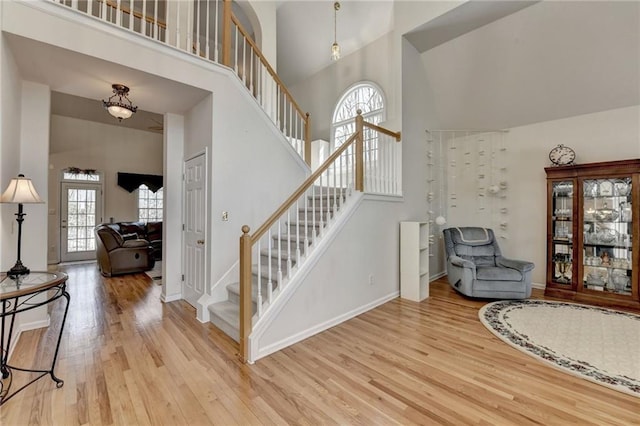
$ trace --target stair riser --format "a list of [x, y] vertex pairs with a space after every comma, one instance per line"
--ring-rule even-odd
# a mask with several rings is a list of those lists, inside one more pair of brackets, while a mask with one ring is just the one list
[[[278, 248], [278, 244], [280, 244], [281, 250], [284, 254], [288, 251], [289, 247], [289, 242], [286, 238], [286, 236], [279, 237], [274, 235], [272, 245], [274, 251], [277, 252]], [[305, 245], [304, 241], [300, 241], [300, 243], [291, 240], [290, 245], [291, 249], [291, 253], [294, 254], [299, 247], [301, 254], [305, 252]], [[313, 241], [310, 237], [308, 240], [309, 244]]]
[[319, 235], [319, 229], [321, 228], [319, 224], [315, 227], [311, 226], [305, 227], [301, 225], [300, 226], [294, 225], [289, 225], [288, 234], [295, 237], [300, 236], [301, 238], [305, 236], [305, 233], [308, 238], [310, 238], [314, 235], [314, 231], [316, 236]]
[[[233, 291], [227, 291], [228, 296], [228, 300], [234, 303], [239, 305], [240, 301], [239, 294]], [[267, 301], [268, 297], [268, 287], [265, 279], [265, 281], [262, 286], [261, 293], [263, 303]], [[257, 293], [252, 295], [252, 310], [255, 314], [257, 305]], [[274, 287], [272, 291], [275, 291], [277, 288], [274, 281]]]
[[[329, 206], [332, 208], [335, 205], [339, 208], [343, 201], [339, 198], [335, 200], [332, 198], [325, 198], [321, 199], [317, 198], [315, 200], [315, 207], [318, 208], [323, 207], [325, 208]], [[307, 200], [307, 205], [310, 209], [314, 207], [314, 200], [315, 199], [311, 198]]]
[[[263, 269], [268, 267], [270, 262], [272, 270], [273, 271], [277, 270], [279, 264], [283, 270], [286, 270], [288, 264], [288, 260], [283, 260], [276, 257], [277, 253], [277, 250], [274, 250], [273, 256], [270, 258], [266, 255], [261, 255], [260, 263]], [[295, 264], [295, 257], [296, 251], [292, 246], [292, 253], [291, 266], [293, 267]]]
[[312, 210], [308, 210], [305, 214], [305, 210], [301, 210], [298, 215], [297, 221], [304, 223], [306, 218], [307, 223], [311, 226], [313, 223], [313, 219], [315, 216], [316, 225], [320, 223], [320, 222], [325, 223], [333, 217], [333, 212], [325, 212], [327, 211], [322, 212], [318, 211], [314, 213]]
[[[284, 234], [271, 236], [271, 251], [262, 249], [258, 260], [260, 264], [260, 277], [257, 276], [258, 270], [256, 265], [252, 265], [252, 297], [251, 308], [253, 313], [257, 313], [257, 294], [255, 290], [260, 282], [261, 297], [263, 303], [268, 303], [268, 295], [269, 279], [272, 283], [271, 292], [275, 292], [279, 286], [278, 277], [285, 279], [289, 271], [288, 258], [292, 269], [296, 265], [297, 249], [303, 256], [307, 245], [313, 243], [314, 236], [318, 236], [323, 229], [346, 200], [345, 191], [340, 189], [334, 197], [335, 190], [328, 191], [324, 187], [320, 198], [320, 189], [316, 188], [315, 197], [307, 197], [307, 206], [298, 209], [298, 215], [288, 219], [288, 223], [280, 231]], [[218, 306], [210, 306], [211, 322], [224, 331], [238, 342], [238, 324], [234, 321], [239, 314], [233, 306], [224, 306], [227, 302], [223, 302]], [[240, 302], [238, 282], [227, 286], [228, 303], [239, 306]], [[269, 277], [269, 264], [271, 268], [271, 276]], [[220, 315], [215, 313], [217, 308]]]

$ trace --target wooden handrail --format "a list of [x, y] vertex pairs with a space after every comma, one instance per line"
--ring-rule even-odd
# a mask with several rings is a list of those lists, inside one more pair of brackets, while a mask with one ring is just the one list
[[358, 134], [354, 133], [351, 137], [332, 154], [315, 172], [311, 174], [295, 192], [274, 212], [260, 228], [257, 229], [251, 237], [252, 244], [258, 241], [260, 237], [265, 234], [281, 215], [288, 210], [291, 206], [317, 179], [325, 171], [329, 168], [333, 161], [341, 155], [357, 138]]
[[395, 138], [397, 142], [401, 142], [401, 133], [400, 131], [396, 132], [394, 132], [385, 128], [376, 125], [372, 123], [364, 122], [364, 127], [367, 127], [379, 132]]
[[284, 84], [273, 69], [258, 47], [234, 15], [232, 13], [231, 18], [233, 22], [238, 28], [241, 33], [245, 38], [253, 49], [269, 73], [276, 82], [288, 99], [290, 103], [294, 106], [300, 116], [304, 118], [306, 115], [299, 106], [294, 99]]
[[121, 4], [119, 9], [116, 1], [110, 0], [96, 0], [100, 3], [104, 2], [107, 6], [117, 10], [121, 10], [124, 14], [132, 15], [139, 19], [145, 19], [148, 23], [153, 24], [157, 24], [160, 28], [167, 29], [167, 25], [164, 21], [157, 20], [152, 17], [143, 14], [134, 10], [133, 11], [129, 8], [122, 5]]
[[248, 346], [248, 341], [252, 328], [252, 319], [253, 313], [251, 301], [252, 293], [252, 248], [274, 225], [336, 161], [348, 148], [355, 144], [355, 190], [364, 192], [364, 145], [363, 130], [365, 126], [380, 132], [394, 137], [398, 140], [401, 132], [394, 132], [376, 125], [365, 122], [359, 109], [356, 118], [356, 132], [327, 158], [325, 162], [303, 182], [285, 202], [250, 236], [250, 229], [246, 224], [242, 228], [242, 235], [240, 239], [240, 312], [239, 345], [239, 356], [244, 363], [249, 359]]

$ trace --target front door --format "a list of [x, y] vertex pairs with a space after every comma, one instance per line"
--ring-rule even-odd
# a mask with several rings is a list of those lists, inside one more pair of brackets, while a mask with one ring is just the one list
[[183, 249], [185, 270], [182, 293], [185, 300], [195, 307], [199, 298], [204, 294], [205, 274], [206, 243], [205, 239], [206, 223], [206, 208], [207, 202], [205, 181], [206, 177], [205, 154], [202, 154], [185, 162], [185, 202], [184, 245]]
[[102, 189], [101, 184], [91, 183], [62, 182], [61, 187], [61, 222], [60, 226], [61, 244], [61, 261], [65, 262], [95, 259], [95, 238], [93, 230], [96, 225], [102, 222]]

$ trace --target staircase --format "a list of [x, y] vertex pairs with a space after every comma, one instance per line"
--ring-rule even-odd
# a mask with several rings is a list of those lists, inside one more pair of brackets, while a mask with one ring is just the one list
[[[313, 195], [306, 196], [306, 205], [298, 208], [297, 217], [286, 222], [285, 231], [271, 236], [271, 246], [260, 249], [259, 258], [259, 264], [252, 265], [252, 313], [257, 314], [259, 303], [261, 312], [268, 307], [271, 296], [277, 293], [295, 270], [299, 258], [305, 255], [305, 249], [311, 247], [322, 234], [331, 226], [332, 220], [346, 200], [347, 189], [341, 188], [322, 188], [322, 194], [319, 187], [311, 191]], [[239, 342], [240, 294], [240, 285], [238, 281], [226, 286], [228, 298], [224, 301], [212, 304], [208, 307], [211, 322], [235, 340]]]

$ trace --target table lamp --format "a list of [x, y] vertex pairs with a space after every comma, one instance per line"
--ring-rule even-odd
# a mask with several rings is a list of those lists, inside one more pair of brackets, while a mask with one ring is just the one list
[[22, 223], [26, 214], [23, 211], [23, 204], [36, 203], [44, 203], [35, 189], [30, 179], [25, 178], [23, 174], [19, 174], [17, 178], [13, 178], [4, 192], [0, 197], [0, 203], [7, 203], [18, 204], [18, 213], [16, 213], [18, 226], [17, 260], [15, 264], [6, 274], [13, 278], [21, 275], [29, 274], [30, 270], [22, 264], [21, 257], [21, 247]]

